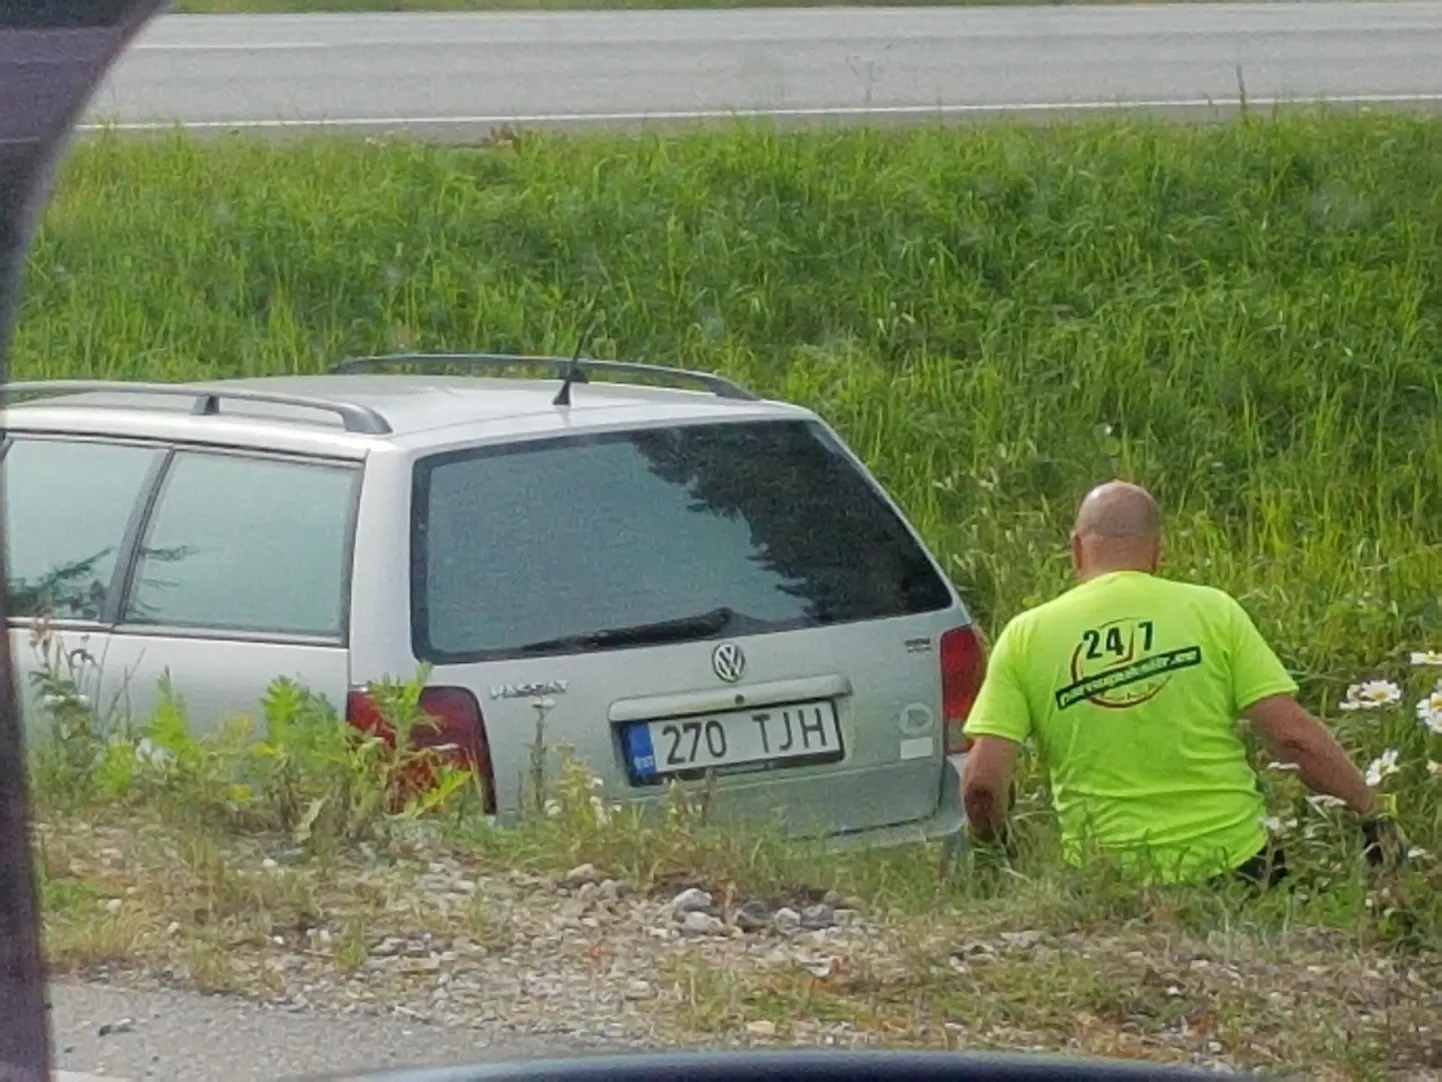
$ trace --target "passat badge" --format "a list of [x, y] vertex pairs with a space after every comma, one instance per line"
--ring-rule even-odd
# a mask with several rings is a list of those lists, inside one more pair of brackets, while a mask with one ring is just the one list
[[569, 680], [561, 679], [528, 683], [495, 685], [488, 688], [491, 699], [506, 699], [527, 698], [566, 693]]

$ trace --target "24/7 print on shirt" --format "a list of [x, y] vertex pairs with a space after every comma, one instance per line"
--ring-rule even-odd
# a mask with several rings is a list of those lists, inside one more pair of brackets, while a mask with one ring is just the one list
[[1108, 709], [1126, 709], [1148, 701], [1157, 695], [1177, 671], [1201, 665], [1202, 653], [1200, 646], [1192, 645], [1153, 654], [1152, 650], [1156, 639], [1156, 623], [1153, 619], [1123, 618], [1083, 631], [1073, 652], [1070, 664], [1070, 683], [1054, 692], [1058, 710], [1065, 710], [1083, 701]]

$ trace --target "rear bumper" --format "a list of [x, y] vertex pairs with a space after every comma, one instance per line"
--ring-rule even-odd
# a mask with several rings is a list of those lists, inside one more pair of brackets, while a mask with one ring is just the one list
[[[817, 846], [825, 851], [836, 852], [874, 848], [886, 848], [942, 841], [953, 854], [965, 847], [966, 822], [961, 783], [965, 755], [949, 755], [943, 759], [938, 803], [928, 818], [881, 826], [819, 835], [807, 833], [793, 835], [790, 840], [801, 845]], [[516, 817], [513, 811], [509, 814], [486, 816], [492, 827], [508, 828], [516, 825]], [[654, 814], [660, 806], [660, 796], [654, 796], [628, 802]]]
[[946, 756], [943, 766], [940, 799], [933, 816], [923, 820], [831, 835], [816, 841], [829, 851], [843, 851], [870, 848], [884, 848], [938, 841], [945, 842], [950, 850], [964, 845], [966, 817], [961, 797], [961, 777], [964, 755]]

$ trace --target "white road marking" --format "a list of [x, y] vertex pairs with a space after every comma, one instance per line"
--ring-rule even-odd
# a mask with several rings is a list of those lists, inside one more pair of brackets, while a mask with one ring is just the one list
[[1117, 100], [881, 106], [830, 106], [803, 108], [704, 109], [643, 112], [565, 113], [392, 117], [329, 117], [293, 120], [269, 119], [125, 121], [115, 122], [92, 121], [76, 126], [79, 132], [165, 131], [176, 127], [191, 129], [240, 129], [420, 127], [451, 125], [479, 127], [525, 124], [626, 123], [638, 122], [770, 118], [915, 117], [1005, 113], [1096, 112], [1111, 110], [1209, 108], [1267, 108], [1284, 105], [1373, 105], [1442, 104], [1442, 91], [1404, 94], [1355, 94], [1317, 97], [1285, 97], [1279, 96]]
[[54, 1082], [126, 1082], [126, 1080], [110, 1076], [101, 1076], [83, 1072], [57, 1071], [54, 1076]]

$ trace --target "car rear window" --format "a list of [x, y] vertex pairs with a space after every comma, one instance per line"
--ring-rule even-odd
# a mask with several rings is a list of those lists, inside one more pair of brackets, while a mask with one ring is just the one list
[[594, 632], [688, 618], [726, 608], [735, 616], [717, 635], [749, 634], [942, 610], [951, 603], [950, 592], [904, 524], [825, 427], [804, 420], [682, 426], [571, 437], [448, 453], [424, 459], [416, 466], [412, 596], [416, 655], [440, 663], [537, 653], [535, 645]]

